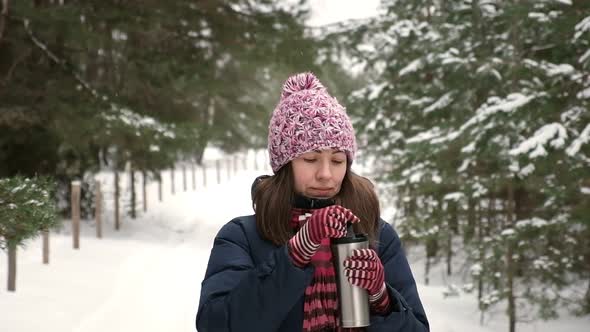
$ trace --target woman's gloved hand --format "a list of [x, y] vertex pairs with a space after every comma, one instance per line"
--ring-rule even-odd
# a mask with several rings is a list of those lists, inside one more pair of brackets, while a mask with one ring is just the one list
[[288, 244], [290, 255], [296, 265], [302, 267], [308, 263], [319, 247], [323, 239], [330, 238], [339, 238], [345, 236], [347, 231], [347, 222], [356, 223], [360, 221], [350, 210], [338, 205], [330, 206], [315, 210], [313, 212], [306, 222], [300, 229], [290, 240]]
[[352, 251], [352, 255], [344, 261], [345, 273], [350, 283], [357, 286], [365, 289], [368, 291], [371, 304], [376, 304], [380, 310], [384, 303], [386, 308], [389, 303], [389, 299], [384, 299], [384, 295], [387, 296], [386, 287], [384, 279], [384, 268], [378, 255], [373, 249], [357, 249]]

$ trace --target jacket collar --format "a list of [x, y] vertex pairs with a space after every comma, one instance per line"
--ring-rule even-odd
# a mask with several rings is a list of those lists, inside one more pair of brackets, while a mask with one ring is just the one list
[[335, 204], [334, 200], [330, 199], [324, 199], [312, 198], [301, 195], [296, 193], [293, 200], [293, 205], [295, 208], [308, 209], [318, 209], [333, 205]]

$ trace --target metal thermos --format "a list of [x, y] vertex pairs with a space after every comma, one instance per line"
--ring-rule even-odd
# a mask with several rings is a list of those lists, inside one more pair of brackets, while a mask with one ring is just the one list
[[340, 322], [342, 327], [349, 328], [365, 327], [370, 325], [368, 290], [352, 285], [348, 280], [344, 273], [345, 269], [343, 264], [344, 260], [351, 256], [354, 249], [368, 249], [368, 239], [365, 235], [359, 234], [355, 234], [350, 224], [348, 228], [348, 233], [346, 237], [331, 240], [331, 247], [336, 275], [337, 290], [339, 299]]

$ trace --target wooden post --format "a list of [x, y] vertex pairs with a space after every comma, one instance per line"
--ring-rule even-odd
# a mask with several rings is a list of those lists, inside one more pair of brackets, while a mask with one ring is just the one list
[[147, 175], [145, 170], [142, 170], [142, 191], [143, 211], [147, 213]]
[[158, 198], [161, 203], [163, 199], [162, 181], [162, 173], [163, 172], [159, 171], [159, 176], [157, 180], [158, 184]]
[[95, 214], [96, 230], [96, 234], [97, 238], [102, 238], [102, 199], [101, 182], [98, 180], [96, 180], [95, 185]]
[[196, 182], [195, 167], [194, 163], [191, 163], [192, 180], [192, 184], [193, 190], [196, 190]]
[[17, 248], [16, 244], [10, 243], [7, 244], [8, 264], [8, 272], [7, 287], [8, 291], [16, 291], [16, 272], [17, 267], [16, 262]]
[[231, 161], [228, 157], [226, 160], [226, 166], [227, 180], [229, 181], [231, 177], [231, 165], [232, 167]]
[[246, 154], [242, 156], [242, 168], [243, 170], [247, 170], [248, 169], [247, 160], [247, 152]]
[[186, 171], [186, 167], [184, 163], [182, 166], [182, 173], [183, 187], [183, 191], [186, 192], [187, 190], [187, 184]]
[[135, 172], [133, 168], [131, 168], [130, 171], [130, 179], [131, 199], [131, 219], [135, 219], [137, 214], [136, 213], [136, 200]]
[[234, 154], [233, 157], [233, 173], [236, 174], [238, 170], [238, 158], [237, 154]]
[[43, 246], [43, 250], [42, 248], [43, 256], [43, 264], [49, 264], [49, 230], [45, 230], [42, 232]]
[[171, 183], [171, 192], [173, 196], [175, 193], [175, 170], [174, 165], [171, 169], [170, 173]]
[[204, 189], [207, 185], [207, 167], [205, 162], [203, 162], [202, 165], [203, 182], [203, 184]]
[[118, 230], [120, 229], [120, 223], [119, 202], [120, 193], [119, 182], [119, 174], [117, 170], [115, 170], [114, 173], [114, 188], [115, 186], [114, 195], [114, 207], [115, 229]]
[[220, 160], [218, 158], [216, 161], [217, 178], [217, 183], [220, 184], [221, 182], [221, 176], [220, 171], [221, 173], [220, 166], [221, 168], [220, 164]]
[[79, 249], [80, 245], [79, 241], [80, 231], [80, 185], [81, 185], [80, 181], [73, 181], [71, 184], [71, 206], [72, 210], [71, 211], [72, 223], [73, 245], [73, 249]]

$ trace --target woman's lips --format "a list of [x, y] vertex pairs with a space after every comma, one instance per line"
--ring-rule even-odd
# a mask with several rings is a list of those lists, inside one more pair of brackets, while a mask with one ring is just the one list
[[325, 196], [330, 194], [333, 190], [332, 188], [311, 188], [312, 192], [321, 196]]

